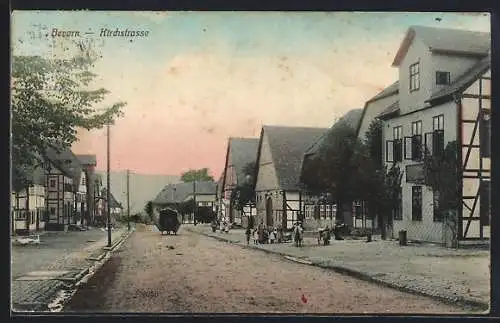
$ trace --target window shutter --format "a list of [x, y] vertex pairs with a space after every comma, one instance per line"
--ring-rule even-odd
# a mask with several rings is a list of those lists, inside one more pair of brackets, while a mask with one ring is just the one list
[[386, 141], [386, 162], [394, 162], [394, 142], [390, 140]]
[[431, 155], [433, 154], [433, 133], [431, 132], [427, 132], [429, 133], [425, 133], [425, 135], [424, 142], [425, 140], [424, 147], [426, 148], [424, 148], [428, 154]]
[[491, 119], [489, 114], [483, 114], [483, 118], [481, 119], [479, 132], [480, 140], [480, 145], [481, 157], [486, 158], [492, 157], [491, 156]]
[[488, 181], [482, 181], [480, 185], [480, 219], [481, 225], [489, 225], [490, 223], [490, 182]]
[[412, 159], [413, 145], [413, 137], [405, 137], [404, 140], [404, 156], [405, 160], [410, 160]]

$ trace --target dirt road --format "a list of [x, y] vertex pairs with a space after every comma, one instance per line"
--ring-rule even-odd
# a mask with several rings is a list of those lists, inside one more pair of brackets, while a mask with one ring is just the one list
[[195, 234], [181, 229], [178, 236], [161, 236], [158, 232], [136, 231], [101, 270], [77, 293], [64, 311], [135, 312], [194, 312], [296, 313], [441, 313], [464, 312], [464, 309], [441, 303], [429, 298], [408, 294], [362, 281], [327, 270], [289, 262], [278, 257], [258, 251], [245, 249]]

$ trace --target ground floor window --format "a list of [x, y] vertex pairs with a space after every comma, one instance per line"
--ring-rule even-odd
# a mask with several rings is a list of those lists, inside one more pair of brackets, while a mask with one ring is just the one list
[[396, 220], [401, 220], [403, 219], [402, 204], [402, 189], [403, 188], [399, 187], [396, 193], [396, 201], [394, 206], [393, 207], [393, 219]]
[[412, 189], [412, 221], [422, 221], [422, 186], [413, 186]]

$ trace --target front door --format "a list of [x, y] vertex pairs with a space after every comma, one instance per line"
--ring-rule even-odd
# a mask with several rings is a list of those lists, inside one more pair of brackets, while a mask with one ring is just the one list
[[266, 222], [267, 226], [273, 226], [273, 205], [272, 198], [270, 197], [268, 197], [266, 201]]

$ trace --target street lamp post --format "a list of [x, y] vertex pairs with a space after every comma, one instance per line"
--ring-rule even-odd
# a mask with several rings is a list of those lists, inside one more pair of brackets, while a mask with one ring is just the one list
[[111, 217], [110, 196], [110, 122], [108, 122], [107, 125], [107, 225], [108, 241], [107, 246], [111, 248]]

